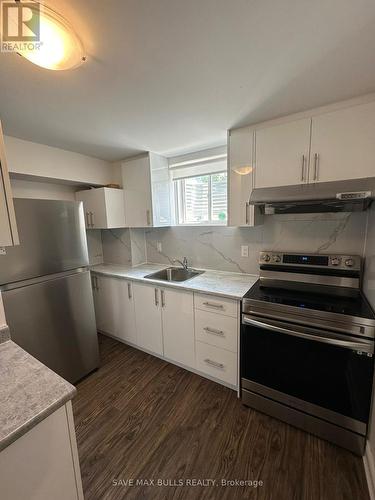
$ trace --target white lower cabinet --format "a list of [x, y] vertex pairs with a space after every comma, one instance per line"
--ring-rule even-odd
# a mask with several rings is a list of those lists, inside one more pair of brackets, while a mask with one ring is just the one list
[[236, 300], [196, 293], [194, 297], [195, 308], [196, 368], [201, 372], [232, 386], [237, 386], [237, 381], [238, 363], [237, 356], [239, 307]]
[[176, 363], [183, 365], [231, 386], [237, 386], [237, 369], [238, 315], [238, 301], [212, 295], [202, 294], [144, 283], [129, 281], [124, 279], [93, 274], [93, 286], [95, 309], [98, 330]]
[[159, 288], [145, 284], [137, 283], [133, 283], [133, 287], [135, 304], [135, 311], [137, 335], [137, 342], [140, 347], [163, 356], [162, 320], [161, 319], [161, 293]]
[[83, 495], [77, 448], [71, 404], [69, 402], [46, 418], [3, 450], [0, 454], [0, 500], [83, 500]]
[[194, 318], [193, 293], [168, 289], [162, 289], [162, 320], [164, 348], [164, 356], [169, 359], [193, 368], [195, 364], [194, 327]]
[[137, 339], [135, 319], [135, 308], [133, 286], [133, 282], [111, 277], [94, 275], [92, 280], [96, 319], [98, 330], [109, 334], [118, 338], [132, 343], [137, 345]]
[[188, 292], [162, 288], [137, 283], [133, 285], [134, 289], [137, 334], [139, 346], [145, 349], [187, 366], [194, 367], [195, 362], [194, 347], [194, 321], [193, 294]]
[[235, 386], [237, 383], [237, 354], [208, 344], [197, 341], [196, 344], [196, 369], [228, 384]]
[[194, 296], [195, 308], [198, 309], [223, 315], [230, 316], [237, 318], [238, 311], [237, 308], [237, 301], [231, 299], [204, 294], [200, 294], [196, 293]]
[[221, 315], [196, 309], [195, 312], [195, 334], [196, 340], [202, 342], [224, 349], [234, 352], [237, 352], [238, 327], [237, 322], [237, 318]]
[[92, 278], [92, 283], [96, 320], [97, 330], [114, 335], [114, 319], [112, 301], [116, 293], [115, 286], [115, 279], [110, 277], [94, 275]]
[[118, 288], [118, 304], [116, 304], [117, 314], [115, 317], [115, 336], [122, 340], [137, 344], [137, 339], [135, 319], [135, 305], [133, 287], [133, 282], [122, 280], [118, 280], [119, 283]]

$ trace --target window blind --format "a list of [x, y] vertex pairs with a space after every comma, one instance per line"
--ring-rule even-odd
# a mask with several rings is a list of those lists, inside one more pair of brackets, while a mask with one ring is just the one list
[[227, 171], [227, 160], [226, 147], [222, 145], [222, 147], [205, 150], [190, 154], [172, 158], [169, 161], [169, 167], [171, 174], [172, 180], [185, 179], [215, 173]]

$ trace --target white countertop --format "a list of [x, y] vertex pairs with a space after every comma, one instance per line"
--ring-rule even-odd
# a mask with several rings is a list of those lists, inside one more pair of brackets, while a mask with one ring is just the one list
[[204, 273], [184, 282], [172, 282], [148, 279], [144, 276], [171, 266], [156, 264], [142, 264], [133, 267], [115, 264], [101, 264], [90, 267], [92, 271], [99, 274], [120, 278], [163, 286], [216, 295], [234, 299], [241, 299], [257, 280], [259, 276], [249, 274], [228, 272], [212, 270], [204, 270]]

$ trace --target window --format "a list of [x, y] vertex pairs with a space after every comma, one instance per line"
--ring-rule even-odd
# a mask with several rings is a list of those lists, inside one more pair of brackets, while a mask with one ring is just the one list
[[174, 182], [175, 195], [176, 217], [177, 224], [196, 225], [226, 225], [227, 221], [227, 177], [226, 154], [224, 148], [215, 148], [215, 150], [204, 151], [183, 157], [175, 158], [170, 161], [170, 168]]
[[192, 177], [175, 181], [176, 204], [177, 212], [177, 219], [179, 224], [226, 224], [227, 220], [227, 172], [221, 172], [208, 175]]

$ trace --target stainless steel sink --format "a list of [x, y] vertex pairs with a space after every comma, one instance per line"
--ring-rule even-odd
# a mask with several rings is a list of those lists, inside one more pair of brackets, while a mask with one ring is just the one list
[[192, 269], [187, 269], [174, 267], [170, 267], [154, 273], [145, 276], [145, 278], [163, 281], [183, 282], [193, 278], [199, 275], [204, 273], [204, 271], [200, 271]]

